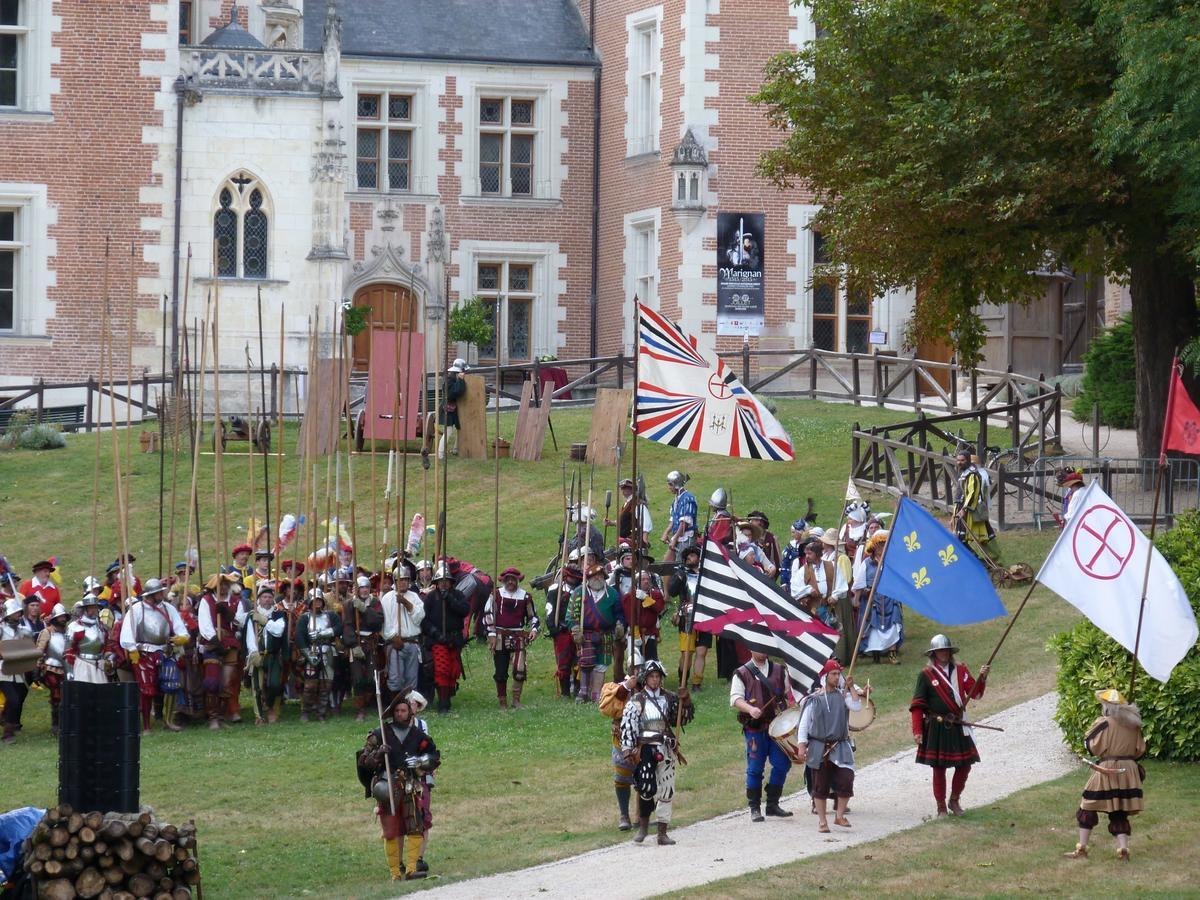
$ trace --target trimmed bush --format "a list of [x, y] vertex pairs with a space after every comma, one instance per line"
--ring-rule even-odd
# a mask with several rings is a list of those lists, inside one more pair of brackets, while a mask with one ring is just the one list
[[1085, 369], [1079, 393], [1072, 407], [1074, 417], [1079, 421], [1090, 421], [1094, 404], [1099, 403], [1100, 423], [1115, 428], [1133, 428], [1135, 424], [1135, 360], [1133, 332], [1131, 319], [1127, 314], [1116, 324], [1093, 339], [1084, 357]]
[[[1085, 619], [1068, 631], [1052, 638], [1048, 646], [1058, 654], [1057, 688], [1059, 697], [1055, 718], [1071, 747], [1082, 753], [1084, 735], [1101, 710], [1093, 692], [1114, 687], [1126, 693], [1130, 676], [1130, 653]], [[1139, 670], [1134, 699], [1141, 711], [1148, 757], [1188, 761], [1200, 759], [1200, 648], [1194, 646], [1174, 670], [1168, 684], [1163, 685]], [[1195, 613], [1200, 611], [1200, 511], [1192, 510], [1179, 515], [1176, 526], [1158, 538], [1155, 543], [1182, 582]]]
[[46, 424], [33, 424], [33, 413], [24, 410], [13, 414], [3, 435], [0, 435], [0, 448], [5, 450], [18, 449], [40, 450], [61, 448], [66, 446], [66, 441], [58, 427]]

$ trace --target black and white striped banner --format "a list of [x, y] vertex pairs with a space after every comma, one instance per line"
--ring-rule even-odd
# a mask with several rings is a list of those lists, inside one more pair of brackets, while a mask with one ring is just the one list
[[777, 585], [753, 567], [730, 555], [724, 546], [708, 539], [705, 544], [702, 573], [697, 588], [695, 615], [695, 629], [737, 638], [752, 650], [780, 659], [787, 665], [793, 692], [798, 696], [809, 691], [818, 677], [821, 668], [832, 655], [838, 639], [838, 633], [816, 620], [800, 607]]

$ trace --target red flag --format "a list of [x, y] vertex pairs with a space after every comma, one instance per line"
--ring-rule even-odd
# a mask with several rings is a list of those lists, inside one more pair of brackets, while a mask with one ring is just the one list
[[1160, 465], [1165, 464], [1167, 450], [1174, 450], [1189, 454], [1200, 455], [1200, 411], [1187, 393], [1180, 376], [1178, 358], [1172, 361], [1172, 372], [1160, 453]]

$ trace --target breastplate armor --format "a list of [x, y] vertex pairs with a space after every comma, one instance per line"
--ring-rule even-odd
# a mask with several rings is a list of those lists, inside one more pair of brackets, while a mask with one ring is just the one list
[[135, 636], [135, 642], [156, 645], [165, 644], [169, 639], [169, 624], [166, 613], [143, 604], [139, 624], [138, 632]]
[[103, 650], [105, 639], [104, 631], [97, 621], [90, 624], [82, 623], [78, 626], [82, 633], [78, 646], [79, 653], [90, 656], [98, 656]]
[[45, 661], [47, 666], [62, 670], [65, 660], [64, 661], [66, 642], [66, 637], [64, 633], [58, 632], [52, 632], [49, 638], [46, 650]]
[[645, 699], [642, 721], [642, 732], [658, 734], [664, 733], [666, 729], [665, 710], [667, 702], [665, 697], [653, 698], [648, 694]]

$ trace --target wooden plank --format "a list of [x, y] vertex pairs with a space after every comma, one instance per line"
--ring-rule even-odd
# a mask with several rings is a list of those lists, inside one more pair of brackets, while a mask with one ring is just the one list
[[628, 419], [632, 401], [632, 389], [601, 388], [597, 391], [596, 402], [587, 447], [587, 461], [604, 466], [615, 466], [617, 461], [616, 448], [618, 441], [622, 441], [628, 426]]
[[479, 375], [468, 374], [463, 376], [467, 386], [466, 392], [457, 404], [460, 424], [460, 430], [458, 438], [458, 455], [460, 459], [487, 459], [486, 403], [487, 398], [485, 377]]
[[315, 456], [321, 456], [334, 452], [340, 435], [344, 412], [343, 408], [348, 384], [350, 360], [316, 359], [314, 375], [309, 378], [304, 417], [298, 443], [299, 452], [303, 452], [306, 440], [312, 439]]
[[512, 458], [527, 461], [536, 461], [541, 458], [551, 407], [550, 391], [545, 392], [540, 406], [533, 404], [533, 381], [526, 381], [523, 386], [521, 404], [511, 454]]

